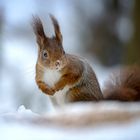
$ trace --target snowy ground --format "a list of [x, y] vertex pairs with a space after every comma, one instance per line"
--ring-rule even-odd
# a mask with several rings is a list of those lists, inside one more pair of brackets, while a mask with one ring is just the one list
[[30, 110], [25, 109], [24, 106], [19, 107], [19, 109], [15, 112], [1, 115], [0, 120], [0, 140], [57, 140], [86, 140], [84, 139], [91, 140], [130, 140], [140, 140], [140, 134], [139, 132], [140, 128], [140, 104], [138, 103], [132, 104], [134, 103], [124, 103], [112, 102], [104, 103], [106, 102], [100, 103], [77, 104], [69, 105], [60, 109], [58, 109], [54, 112], [49, 113], [43, 116], [38, 114], [34, 113]]

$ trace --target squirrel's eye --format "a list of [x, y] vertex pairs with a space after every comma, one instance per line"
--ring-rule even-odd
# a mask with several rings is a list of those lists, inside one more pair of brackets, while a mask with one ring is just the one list
[[45, 51], [43, 51], [43, 58], [47, 58], [48, 56], [47, 52]]

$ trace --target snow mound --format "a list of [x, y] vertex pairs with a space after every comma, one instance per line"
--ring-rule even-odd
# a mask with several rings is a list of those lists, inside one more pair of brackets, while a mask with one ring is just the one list
[[122, 140], [126, 139], [133, 140], [140, 140], [140, 134], [139, 132], [140, 128], [140, 103], [130, 103], [108, 102], [101, 102], [99, 103], [82, 103], [70, 104], [62, 108], [57, 109], [55, 113], [48, 113], [44, 115], [40, 115], [35, 113], [30, 110], [25, 108], [23, 105], [19, 107], [17, 111], [12, 113], [2, 114], [0, 117], [0, 139], [11, 140], [16, 140], [14, 139], [23, 140], [46, 140], [44, 139], [53, 140], [86, 140], [84, 139], [93, 140]]

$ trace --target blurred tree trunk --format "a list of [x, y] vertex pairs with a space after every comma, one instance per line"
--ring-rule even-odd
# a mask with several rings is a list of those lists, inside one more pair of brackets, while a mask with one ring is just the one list
[[134, 34], [132, 39], [128, 45], [127, 51], [126, 52], [126, 56], [125, 63], [128, 64], [139, 64], [140, 66], [140, 0], [135, 0], [134, 15], [133, 14], [134, 22]]
[[[79, 17], [78, 24], [80, 20], [82, 24], [82, 25], [86, 24], [84, 25], [86, 26], [82, 26], [83, 30], [81, 30], [80, 36], [81, 44], [80, 44], [85, 50], [87, 52], [98, 59], [101, 64], [105, 66], [111, 66], [116, 65], [122, 63], [123, 59], [123, 55], [124, 51], [122, 46], [124, 45], [122, 41], [120, 39], [116, 30], [116, 24], [122, 15], [123, 14], [125, 14], [122, 6], [120, 0], [107, 0], [102, 2], [104, 9], [104, 13], [101, 14], [96, 17], [94, 17], [94, 10], [93, 12], [91, 8], [89, 13], [85, 10], [83, 9], [87, 6], [76, 7], [79, 11]], [[95, 3], [90, 3], [91, 5]], [[79, 4], [78, 2], [77, 6]]]

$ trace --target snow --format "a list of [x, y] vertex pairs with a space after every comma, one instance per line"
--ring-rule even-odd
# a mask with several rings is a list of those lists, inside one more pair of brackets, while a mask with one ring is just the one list
[[[119, 127], [115, 127], [117, 128], [112, 130], [112, 128], [110, 125], [107, 130], [106, 128], [94, 130], [91, 129], [82, 131], [74, 130], [67, 130], [55, 128], [48, 128], [46, 129], [34, 127], [26, 126], [20, 127], [22, 126], [16, 125], [10, 125], [10, 127], [8, 126], [4, 126], [1, 130], [1, 132], [6, 132], [4, 135], [3, 133], [1, 139], [10, 140], [13, 138], [15, 140], [46, 140], [44, 139], [53, 140], [86, 140], [84, 139], [93, 140], [100, 140], [104, 139], [109, 140], [125, 140], [123, 139], [132, 140], [138, 140], [140, 137], [137, 137], [138, 132], [138, 128], [137, 130], [132, 130], [134, 129], [133, 125], [129, 126], [132, 128], [128, 128], [127, 127], [127, 126], [120, 129]], [[135, 131], [134, 135], [131, 135], [132, 131], [133, 132]], [[110, 137], [110, 134], [114, 134], [112, 135]], [[125, 135], [128, 134], [128, 136]], [[126, 129], [126, 128], [127, 128], [127, 132]], [[8, 129], [6, 128], [8, 127]]]
[[19, 115], [20, 114], [22, 116], [37, 116], [37, 114], [32, 112], [30, 109], [27, 109], [23, 106], [25, 105], [21, 105], [18, 109], [17, 111]]
[[[53, 140], [86, 140], [84, 139], [93, 140], [103, 140], [101, 139], [108, 140], [140, 140], [140, 135], [139, 131], [140, 127], [140, 103], [130, 103], [108, 102], [101, 102], [99, 103], [90, 103], [84, 104], [80, 103], [74, 104], [70, 104], [61, 109], [57, 109], [55, 113], [48, 113], [44, 115], [37, 114], [28, 109], [26, 109], [23, 105], [19, 107], [17, 111], [12, 113], [6, 114], [2, 114], [0, 117], [0, 139], [7, 140], [46, 140], [44, 139]], [[114, 119], [113, 118], [102, 122], [102, 118], [107, 118], [99, 116], [104, 114], [105, 111], [110, 117], [113, 111], [118, 113], [118, 119], [125, 116], [125, 120], [119, 120], [110, 121]], [[96, 122], [96, 117], [90, 115], [97, 115], [101, 122]], [[85, 122], [89, 121], [92, 123], [83, 123], [85, 119]], [[81, 122], [83, 119], [82, 123], [74, 123], [76, 119], [76, 122]], [[71, 121], [72, 125], [68, 123]], [[122, 114], [119, 114], [121, 110]]]
[[[125, 140], [140, 140], [140, 103], [132, 103], [106, 102], [81, 104], [81, 103], [67, 105], [61, 108], [54, 108], [48, 98], [38, 90], [34, 80], [35, 72], [35, 66], [37, 54], [37, 45], [30, 26], [31, 15], [35, 13], [40, 16], [46, 26], [46, 31], [49, 36], [49, 25], [50, 19], [48, 21], [44, 20], [48, 17], [48, 13], [51, 13], [55, 15], [59, 21], [64, 39], [64, 47], [66, 51], [73, 54], [75, 53], [81, 56], [81, 47], [78, 41], [78, 38], [76, 34], [76, 28], [80, 29], [79, 25], [75, 28], [76, 19], [72, 16], [76, 15], [74, 11], [73, 2], [67, 2], [63, 0], [57, 2], [56, 0], [48, 1], [43, 3], [39, 1], [30, 0], [20, 1], [16, 0], [12, 1], [7, 1], [1, 0], [0, 5], [4, 5], [5, 13], [4, 33], [2, 36], [2, 64], [0, 76], [1, 76], [0, 91], [0, 140], [73, 140]], [[105, 80], [112, 71], [112, 69], [107, 69], [99, 65], [93, 57], [92, 58], [87, 54], [86, 58], [90, 61], [102, 87]], [[104, 8], [102, 4], [102, 0], [96, 0], [95, 5], [90, 5], [91, 2], [85, 3], [89, 8], [94, 6], [92, 14], [96, 15], [104, 12]], [[117, 28], [123, 27], [126, 20], [122, 19], [117, 24]], [[40, 9], [37, 8], [40, 3], [41, 5]], [[123, 35], [121, 31], [119, 31], [119, 35]], [[89, 14], [90, 9], [86, 9]], [[127, 40], [128, 36], [123, 40]], [[52, 35], [53, 29], [50, 32]], [[22, 31], [25, 30], [26, 34]], [[81, 24], [82, 27], [85, 24]]]

